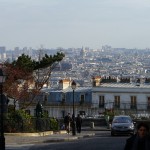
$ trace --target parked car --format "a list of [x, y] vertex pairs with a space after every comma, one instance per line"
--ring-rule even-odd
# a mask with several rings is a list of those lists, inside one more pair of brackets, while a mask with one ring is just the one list
[[130, 134], [130, 135], [135, 133], [135, 127], [133, 121], [130, 116], [120, 115], [122, 116], [114, 116], [111, 126], [111, 136], [117, 135]]

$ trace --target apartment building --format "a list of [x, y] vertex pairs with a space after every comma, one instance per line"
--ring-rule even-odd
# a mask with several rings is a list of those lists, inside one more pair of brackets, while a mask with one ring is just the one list
[[[77, 86], [74, 93], [75, 109], [75, 115], [80, 114], [84, 116], [97, 116], [103, 113], [107, 110], [110, 110], [117, 114], [125, 113], [126, 114], [138, 116], [144, 115], [148, 117], [149, 117], [150, 113], [150, 84], [146, 83], [141, 80], [141, 82], [134, 82], [130, 79], [122, 79], [121, 81], [114, 78], [110, 78], [105, 79], [99, 76], [97, 76], [92, 78], [92, 86], [88, 87], [80, 87], [77, 82]], [[48, 115], [51, 117], [63, 118], [68, 112], [72, 114], [73, 110], [73, 91], [71, 87], [71, 82], [73, 82], [69, 79], [62, 79], [59, 83], [59, 87], [55, 88], [56, 89], [44, 88], [42, 91], [42, 95], [40, 99], [40, 102], [43, 106], [43, 110], [48, 113]], [[34, 115], [36, 106], [35, 108], [36, 103], [28, 108], [31, 114]]]

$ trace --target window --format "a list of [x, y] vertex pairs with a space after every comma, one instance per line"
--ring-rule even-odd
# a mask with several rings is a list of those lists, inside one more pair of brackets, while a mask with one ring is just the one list
[[85, 95], [83, 94], [81, 94], [80, 99], [80, 104], [83, 104], [85, 100]]
[[147, 102], [147, 109], [150, 109], [150, 97], [148, 97]]
[[65, 102], [66, 100], [66, 94], [64, 93], [62, 93], [62, 100], [60, 101]]
[[131, 109], [136, 109], [136, 102], [137, 104], [136, 100], [136, 96], [131, 96]]
[[132, 121], [130, 117], [116, 117], [113, 119], [113, 123], [132, 123]]
[[100, 108], [104, 107], [104, 96], [99, 96], [99, 106]]
[[120, 96], [114, 96], [114, 106], [115, 108], [119, 108], [120, 106]]

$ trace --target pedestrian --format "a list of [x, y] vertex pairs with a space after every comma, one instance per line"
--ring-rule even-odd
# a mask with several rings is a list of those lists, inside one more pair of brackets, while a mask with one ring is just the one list
[[76, 120], [76, 128], [78, 133], [81, 133], [81, 131], [82, 119], [80, 115], [81, 114], [78, 114]]
[[124, 150], [150, 150], [150, 139], [149, 130], [149, 126], [147, 124], [143, 123], [139, 123], [137, 126], [137, 132], [136, 134], [131, 136], [131, 137], [126, 140], [126, 144], [125, 145]]
[[69, 112], [64, 118], [65, 129], [69, 134], [70, 130], [70, 127], [72, 120]]

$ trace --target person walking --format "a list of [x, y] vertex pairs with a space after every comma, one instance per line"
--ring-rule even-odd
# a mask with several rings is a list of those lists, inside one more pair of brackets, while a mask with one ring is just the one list
[[126, 140], [126, 144], [125, 145], [124, 150], [150, 150], [150, 139], [149, 130], [149, 126], [147, 124], [143, 123], [139, 123], [137, 126], [137, 133]]
[[70, 132], [70, 128], [72, 120], [69, 112], [64, 118], [65, 130], [69, 133]]
[[82, 119], [80, 115], [78, 113], [76, 120], [76, 128], [78, 133], [81, 133], [81, 131]]

